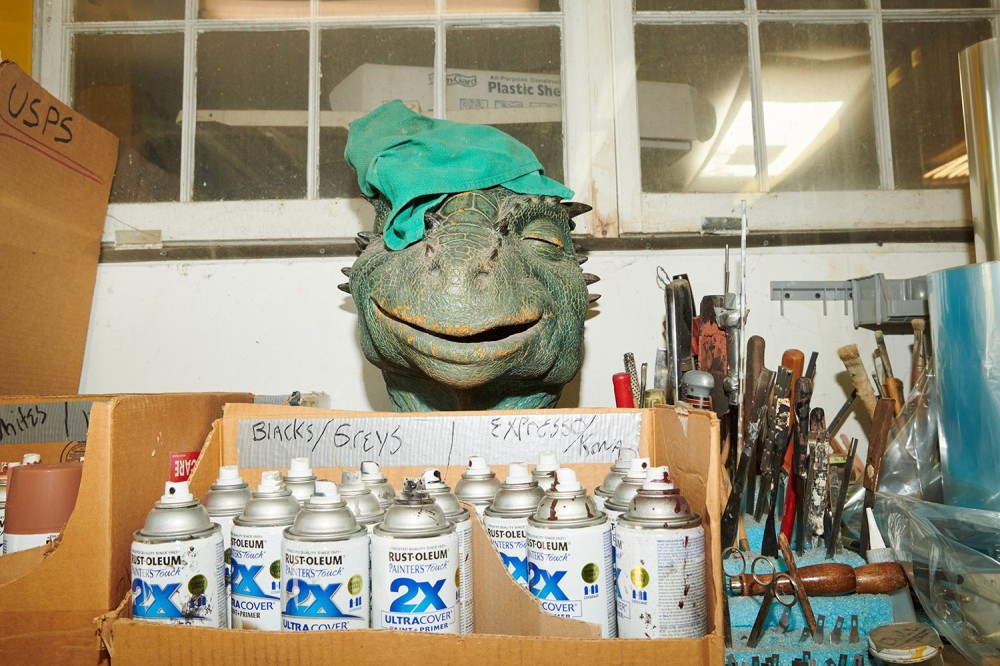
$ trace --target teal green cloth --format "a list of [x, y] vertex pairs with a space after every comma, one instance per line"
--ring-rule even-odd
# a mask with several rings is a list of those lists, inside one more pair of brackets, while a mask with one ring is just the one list
[[345, 158], [357, 173], [360, 189], [367, 196], [372, 197], [381, 192], [388, 200], [392, 208], [383, 230], [385, 245], [392, 250], [400, 250], [420, 240], [425, 232], [424, 214], [441, 203], [449, 194], [501, 185], [517, 193], [555, 196], [564, 199], [572, 198], [573, 191], [544, 175], [544, 170], [531, 150], [509, 135], [493, 127], [433, 119], [413, 112], [399, 100], [392, 100], [350, 123]]

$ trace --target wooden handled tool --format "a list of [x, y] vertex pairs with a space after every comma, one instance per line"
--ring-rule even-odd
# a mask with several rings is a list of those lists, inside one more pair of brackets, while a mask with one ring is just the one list
[[918, 318], [911, 320], [914, 337], [913, 340], [911, 375], [911, 390], [925, 370], [926, 356], [924, 342], [924, 336], [925, 320]]
[[[801, 567], [797, 571], [806, 593], [812, 596], [838, 596], [855, 593], [874, 594], [885, 594], [904, 588], [909, 584], [901, 566], [893, 561], [884, 563], [868, 564], [854, 568], [847, 564], [835, 563], [826, 563]], [[756, 582], [750, 574], [742, 574], [730, 581], [730, 589], [732, 594], [740, 596], [761, 596], [764, 592], [764, 586]], [[789, 593], [792, 587], [780, 578], [776, 588], [779, 594]], [[771, 575], [758, 573], [758, 578], [766, 585], [771, 581]]]
[[[798, 380], [796, 387], [796, 400], [794, 404], [797, 426], [794, 431], [792, 476], [790, 478], [790, 485], [794, 484], [797, 500], [792, 514], [795, 524], [796, 549], [801, 555], [805, 549], [805, 537], [807, 506], [806, 492], [810, 406], [812, 391], [812, 382], [808, 377], [803, 377]], [[788, 518], [788, 511], [786, 506], [786, 514], [783, 518], [782, 532], [788, 535], [785, 529], [785, 522]]]
[[[882, 462], [888, 441], [888, 433], [895, 416], [895, 404], [893, 400], [888, 398], [878, 400], [869, 437], [868, 453], [862, 481], [865, 490], [864, 497], [864, 510], [873, 509], [880, 478]], [[860, 552], [864, 556], [869, 547], [869, 533], [867, 520], [863, 520], [860, 541]]]
[[[763, 338], [755, 335], [750, 337], [747, 342], [746, 372], [744, 377], [745, 387], [743, 409], [743, 421], [741, 425], [743, 432], [743, 449], [756, 456], [756, 447], [748, 448], [746, 443], [750, 435], [750, 427], [756, 408], [754, 404], [758, 381], [762, 381], [761, 377], [764, 366], [765, 342]], [[756, 486], [758, 459], [754, 458], [748, 461], [746, 489], [746, 506], [753, 508], [756, 495]], [[771, 380], [773, 374], [767, 378], [769, 384]]]
[[797, 566], [786, 536], [783, 533], [778, 535], [778, 544], [786, 563], [788, 573], [796, 585], [795, 592], [811, 634], [816, 631], [816, 620], [810, 603], [808, 597], [808, 592], [806, 586], [799, 575]]
[[838, 354], [845, 366], [851, 379], [852, 383], [858, 392], [858, 396], [862, 401], [870, 418], [874, 419], [875, 407], [877, 398], [867, 372], [861, 359], [857, 345], [851, 344], [838, 348]]
[[881, 330], [877, 330], [875, 333], [876, 347], [877, 345], [876, 354], [881, 360], [884, 376], [882, 380], [883, 394], [887, 397], [892, 398], [896, 404], [895, 416], [902, 412], [903, 402], [903, 396], [901, 388], [897, 382], [893, 372], [886, 345], [884, 336]]

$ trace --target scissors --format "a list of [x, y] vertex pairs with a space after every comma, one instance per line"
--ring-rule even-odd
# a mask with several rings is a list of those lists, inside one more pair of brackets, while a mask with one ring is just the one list
[[656, 271], [656, 285], [662, 290], [666, 290], [672, 279], [667, 271], [661, 266], [657, 266]]
[[[753, 580], [764, 589], [761, 607], [757, 615], [748, 639], [747, 646], [753, 649], [757, 646], [762, 636], [765, 622], [768, 616], [772, 603], [776, 600], [789, 611], [797, 602], [797, 584], [786, 572], [777, 572], [774, 563], [766, 557], [758, 556], [751, 561], [749, 573]], [[732, 579], [747, 573], [747, 558], [738, 548], [730, 547], [723, 551], [723, 563], [724, 573]], [[789, 591], [783, 594], [778, 592], [778, 585], [786, 580]], [[739, 561], [739, 571], [726, 564]], [[758, 571], [766, 566], [770, 571]], [[768, 576], [766, 581], [761, 575]]]

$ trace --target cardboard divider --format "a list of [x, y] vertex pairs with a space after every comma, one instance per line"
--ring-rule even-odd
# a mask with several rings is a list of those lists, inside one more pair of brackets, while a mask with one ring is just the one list
[[227, 402], [253, 399], [249, 394], [128, 395], [94, 402], [91, 409], [84, 466], [77, 504], [59, 539], [48, 545], [0, 557], [0, 663], [98, 663], [102, 658], [94, 618], [115, 607], [130, 587], [129, 551], [133, 532], [142, 526], [149, 508], [162, 493], [168, 474], [170, 451], [200, 450], [211, 425]]
[[[702, 515], [706, 532], [706, 578], [708, 586], [708, 634], [702, 638], [643, 640], [601, 639], [596, 625], [549, 616], [542, 612], [536, 600], [511, 579], [478, 520], [474, 521], [473, 533], [476, 634], [461, 636], [373, 630], [346, 632], [266, 632], [171, 625], [132, 621], [128, 602], [102, 619], [101, 634], [116, 663], [180, 662], [195, 664], [285, 664], [319, 662], [337, 654], [337, 660], [353, 664], [382, 664], [395, 660], [417, 663], [439, 662], [526, 664], [639, 663], [665, 660], [683, 664], [721, 663], [724, 656], [721, 601], [721, 568], [718, 551], [721, 504], [721, 467], [719, 457], [719, 422], [711, 412], [661, 407], [642, 411], [641, 448], [651, 456], [653, 464], [670, 464], [672, 475], [694, 510]], [[237, 463], [236, 436], [241, 419], [307, 417], [303, 409], [257, 405], [228, 405], [222, 420], [216, 423], [192, 477], [192, 486], [201, 497], [215, 477], [218, 465]], [[592, 490], [607, 472], [608, 463], [572, 465]], [[315, 416], [416, 418], [405, 414], [363, 414], [329, 410], [310, 410]], [[430, 460], [421, 468], [382, 468], [395, 485], [405, 475], [415, 475], [436, 461]], [[340, 467], [314, 468], [318, 476], [339, 480]], [[263, 469], [240, 469], [245, 479], [255, 486]], [[448, 468], [450, 485], [456, 482], [462, 468], [455, 464]], [[591, 413], [585, 410], [564, 410], [573, 413]]]

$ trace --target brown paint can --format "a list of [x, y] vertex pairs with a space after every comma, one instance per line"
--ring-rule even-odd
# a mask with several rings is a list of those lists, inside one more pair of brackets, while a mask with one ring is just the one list
[[4, 553], [11, 553], [47, 544], [57, 537], [70, 517], [77, 500], [83, 467], [82, 463], [59, 463], [55, 464], [35, 464], [18, 466], [9, 471], [4, 531]]

